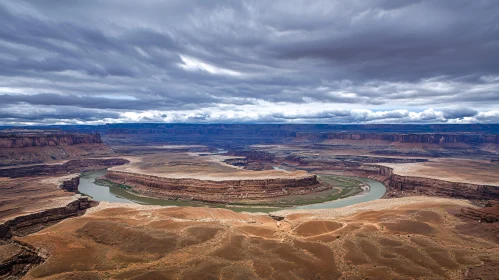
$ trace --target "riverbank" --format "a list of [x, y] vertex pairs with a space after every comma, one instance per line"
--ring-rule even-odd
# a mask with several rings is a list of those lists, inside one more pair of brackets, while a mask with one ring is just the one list
[[[370, 199], [371, 188], [366, 188], [366, 183], [364, 178], [359, 178], [343, 176], [321, 175], [320, 180], [331, 182], [335, 182], [336, 186], [322, 193], [306, 194], [301, 197], [289, 197], [285, 200], [278, 203], [255, 203], [251, 204], [237, 203], [209, 203], [201, 201], [187, 200], [170, 200], [154, 198], [141, 195], [134, 193], [132, 188], [128, 186], [107, 181], [101, 178], [105, 173], [105, 171], [99, 171], [83, 174], [80, 180], [80, 192], [84, 193], [99, 201], [105, 201], [125, 203], [134, 203], [146, 205], [177, 206], [212, 207], [229, 209], [238, 212], [271, 212], [281, 210], [284, 208], [289, 209], [300, 207], [338, 207], [333, 204], [332, 205], [324, 204], [359, 196], [362, 198], [358, 201], [365, 201]], [[375, 192], [375, 197], [379, 196], [380, 191]], [[375, 188], [380, 189], [379, 184]], [[382, 192], [384, 188], [381, 184]]]

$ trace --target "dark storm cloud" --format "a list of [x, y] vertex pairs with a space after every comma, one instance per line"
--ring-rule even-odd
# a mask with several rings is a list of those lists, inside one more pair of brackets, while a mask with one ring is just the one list
[[29, 95], [13, 94], [0, 94], [0, 103], [7, 104], [16, 104], [25, 103], [33, 105], [45, 105], [68, 106], [76, 106], [84, 108], [111, 109], [126, 109], [133, 108], [139, 110], [144, 110], [158, 108], [158, 106], [162, 106], [162, 108], [175, 109], [176, 106], [184, 105], [184, 102], [194, 101], [198, 104], [214, 103], [220, 100], [210, 96], [198, 94], [191, 96], [180, 97], [176, 100], [160, 99], [138, 100], [116, 99], [100, 97], [84, 96], [80, 96], [72, 94], [67, 94], [63, 95], [59, 94], [42, 93], [40, 94]]
[[[72, 119], [68, 111], [81, 112], [78, 121], [138, 121], [143, 120], [209, 122], [213, 120], [287, 122], [297, 121], [364, 122], [409, 122], [488, 121], [497, 118], [499, 94], [499, 3], [494, 0], [472, 1], [462, 0], [422, 1], [380, 0], [350, 1], [177, 1], [107, 1], [103, 0], [65, 1], [56, 0], [38, 1], [0, 1], [0, 103], [9, 108], [25, 105], [33, 110], [17, 115], [2, 109], [0, 122], [7, 123], [14, 119], [36, 122]], [[310, 108], [311, 112], [286, 113], [304, 107]]]
[[13, 107], [3, 108], [0, 112], [0, 120], [7, 120], [13, 123], [30, 122], [34, 122], [47, 123], [61, 121], [73, 122], [78, 121], [96, 121], [105, 118], [118, 118], [119, 114], [112, 112], [67, 107], [49, 108]]
[[469, 108], [455, 108], [453, 109], [447, 109], [443, 110], [444, 116], [445, 118], [450, 119], [455, 119], [467, 117], [472, 117], [478, 114], [479, 112], [473, 109]]

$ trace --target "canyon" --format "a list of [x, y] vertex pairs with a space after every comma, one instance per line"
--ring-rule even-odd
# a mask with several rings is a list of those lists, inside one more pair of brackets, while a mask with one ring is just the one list
[[146, 196], [159, 198], [193, 200], [207, 202], [219, 203], [252, 202], [261, 203], [265, 199], [274, 198], [282, 196], [311, 193], [324, 190], [328, 186], [321, 186], [317, 180], [316, 175], [306, 175], [296, 174], [295, 178], [250, 179], [232, 180], [203, 180], [188, 178], [169, 178], [110, 170], [106, 174], [105, 178], [115, 183], [133, 187], [134, 192]]
[[107, 145], [103, 144], [99, 133], [86, 134], [76, 133], [68, 133], [59, 131], [55, 132], [45, 132], [41, 131], [29, 132], [24, 131], [18, 132], [14, 130], [9, 130], [0, 133], [0, 166], [41, 163], [85, 156], [99, 156], [112, 154], [112, 150]]
[[56, 146], [74, 145], [83, 144], [103, 144], [99, 133], [91, 134], [69, 134], [57, 132], [52, 133], [44, 132], [18, 132], [14, 131], [1, 132], [0, 137], [0, 148], [18, 148], [33, 147]]
[[494, 279], [499, 261], [497, 242], [492, 235], [481, 235], [468, 230], [481, 224], [472, 220], [463, 220], [455, 215], [464, 207], [475, 207], [465, 202], [451, 199], [415, 197], [397, 199], [390, 204], [376, 203], [361, 205], [364, 210], [346, 209], [336, 212], [316, 211], [311, 213], [278, 214], [283, 218], [278, 221], [268, 215], [259, 214], [237, 213], [225, 209], [192, 207], [155, 208], [130, 205], [116, 205], [102, 203], [85, 214], [23, 237], [16, 237], [17, 241], [38, 248], [44, 248], [49, 258], [27, 272], [26, 279], [98, 279], [104, 277], [115, 279], [340, 279], [388, 278], [393, 279]]
[[60, 164], [36, 164], [24, 166], [6, 167], [0, 167], [0, 177], [8, 177], [12, 178], [33, 176], [46, 175], [56, 175], [72, 173], [79, 173], [94, 170], [102, 169], [117, 165], [122, 165], [128, 163], [128, 160], [121, 158], [89, 158], [85, 159], [69, 160]]
[[[355, 126], [333, 125], [238, 125], [116, 124], [90, 127], [80, 126], [54, 127], [49, 130], [33, 129], [10, 129], [0, 134], [0, 278], [17, 279], [152, 279], [195, 279], [201, 277], [232, 279], [358, 279], [388, 277], [402, 279], [494, 279], [499, 265], [499, 215], [497, 205], [499, 200], [498, 143], [498, 125], [375, 125]], [[123, 191], [144, 197], [202, 202], [201, 207], [170, 207], [98, 201], [78, 192], [82, 172], [108, 169], [97, 181]], [[309, 209], [289, 207], [309, 196], [314, 198], [307, 203], [336, 199], [345, 194], [347, 178], [370, 178], [381, 182], [386, 188], [384, 198], [340, 208]], [[230, 204], [245, 204], [255, 208], [282, 203], [287, 206], [269, 214], [238, 212], [220, 208]]]
[[288, 172], [275, 170], [256, 171], [238, 168], [225, 163], [243, 160], [245, 158], [214, 154], [181, 152], [174, 152], [170, 150], [151, 154], [136, 155], [128, 158], [130, 164], [109, 168], [104, 179], [117, 185], [129, 187], [136, 194], [150, 197], [172, 199], [191, 200], [216, 203], [264, 203], [277, 200], [281, 197], [307, 194], [332, 188], [318, 182], [316, 175], [301, 171]]
[[358, 141], [384, 141], [389, 142], [412, 143], [446, 144], [451, 143], [462, 143], [473, 144], [492, 143], [499, 144], [499, 136], [491, 134], [454, 133], [413, 133], [409, 134], [401, 133], [355, 133], [337, 132], [317, 133], [297, 132], [296, 137], [297, 141], [304, 140], [317, 140], [336, 139]]
[[[313, 173], [325, 170], [339, 171], [343, 174], [371, 178], [381, 182], [388, 188], [384, 198], [411, 196], [411, 195], [423, 195], [443, 197], [455, 197], [479, 201], [488, 200], [499, 200], [499, 175], [497, 167], [493, 164], [481, 161], [477, 164], [472, 165], [465, 169], [466, 165], [477, 161], [462, 160], [457, 162], [462, 167], [456, 167], [456, 160], [438, 160], [425, 158], [382, 157], [378, 156], [333, 154], [328, 155], [304, 152], [302, 147], [293, 149], [280, 146], [275, 149], [268, 147], [262, 152], [261, 147], [257, 147], [258, 150], [250, 153], [246, 152], [249, 161], [271, 161], [270, 166], [283, 164], [294, 169], [303, 169]], [[409, 166], [424, 166], [430, 164], [427, 172], [423, 173], [421, 168], [408, 172], [402, 172]], [[488, 178], [488, 180], [477, 178], [476, 173]], [[464, 179], [461, 172], [471, 175]], [[428, 177], [420, 176], [423, 174]], [[448, 181], [453, 179], [457, 181]]]

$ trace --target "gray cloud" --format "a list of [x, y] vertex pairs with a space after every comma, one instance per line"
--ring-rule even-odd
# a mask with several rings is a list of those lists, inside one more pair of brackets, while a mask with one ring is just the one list
[[469, 108], [454, 108], [450, 109], [447, 109], [443, 110], [444, 116], [447, 119], [458, 119], [468, 117], [472, 117], [476, 116], [479, 112], [473, 109]]
[[[52, 121], [75, 122], [135, 121], [145, 120], [203, 122], [216, 121], [239, 122], [486, 122], [496, 119], [499, 101], [499, 2], [492, 0], [475, 1], [457, 0], [429, 1], [370, 0], [364, 1], [250, 1], [149, 1], [145, 3], [129, 0], [117, 3], [103, 0], [71, 1], [48, 0], [40, 1], [7, 0], [0, 3], [0, 101], [3, 107], [0, 117], [0, 123], [43, 123]], [[287, 114], [283, 108], [307, 108], [307, 113]], [[31, 110], [17, 114], [12, 110], [20, 105]]]

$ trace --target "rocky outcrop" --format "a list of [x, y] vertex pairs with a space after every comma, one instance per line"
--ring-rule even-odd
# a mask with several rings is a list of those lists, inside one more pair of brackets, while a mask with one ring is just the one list
[[312, 171], [324, 169], [342, 171], [346, 174], [369, 178], [380, 181], [388, 188], [384, 198], [401, 197], [412, 195], [423, 195], [443, 197], [451, 197], [478, 200], [499, 200], [499, 186], [471, 184], [465, 183], [451, 182], [429, 178], [410, 176], [395, 175], [392, 168], [376, 164], [367, 164], [355, 161], [331, 160], [316, 160], [309, 158], [302, 158], [298, 156], [288, 156], [285, 160], [289, 163], [298, 164], [300, 168]]
[[13, 165], [43, 163], [55, 160], [78, 158], [84, 156], [100, 156], [113, 154], [112, 149], [103, 143], [99, 133], [82, 134], [80, 133], [46, 132], [42, 131], [34, 132], [22, 132], [14, 131], [4, 132], [0, 131], [0, 166], [9, 166]]
[[274, 154], [259, 150], [237, 150], [228, 152], [228, 155], [232, 155], [242, 157], [245, 159], [236, 160], [238, 159], [230, 159], [225, 162], [236, 166], [243, 166], [247, 169], [257, 171], [274, 169], [273, 168], [276, 157]]
[[55, 175], [71, 173], [83, 172], [92, 170], [101, 169], [112, 166], [122, 165], [130, 162], [128, 160], [120, 158], [106, 158], [104, 159], [92, 159], [70, 160], [63, 164], [45, 164], [25, 166], [6, 168], [0, 169], [0, 177], [8, 177], [12, 178], [32, 176], [49, 175]]
[[8, 134], [0, 134], [0, 148], [20, 148], [33, 147], [56, 146], [87, 144], [101, 144], [102, 141], [99, 133], [89, 134], [77, 134], [55, 133], [10, 133]]
[[208, 202], [219, 202], [223, 203], [244, 200], [257, 200], [278, 197], [293, 194], [303, 194], [323, 190], [315, 175], [312, 175], [295, 178], [258, 179], [236, 180], [223, 180], [219, 181], [211, 180], [203, 180], [187, 178], [169, 178], [126, 172], [109, 170], [104, 178], [115, 183], [133, 187], [133, 191], [146, 196], [174, 199], [184, 199]]
[[296, 162], [300, 163], [301, 165], [316, 164], [323, 164], [346, 163], [344, 164], [353, 163], [357, 164], [366, 163], [406, 163], [425, 162], [429, 159], [419, 158], [403, 158], [391, 157], [369, 156], [347, 155], [320, 155], [322, 154], [315, 155], [299, 156], [301, 155], [292, 154], [286, 157], [285, 156], [285, 161]]
[[246, 157], [246, 159], [251, 160], [270, 160], [270, 161], [275, 159], [275, 155], [272, 154], [264, 151], [258, 150], [248, 150], [246, 151], [232, 151], [228, 153], [229, 155], [240, 156]]
[[447, 197], [477, 200], [499, 200], [499, 186], [473, 184], [453, 182], [421, 177], [405, 176], [398, 175], [393, 173], [393, 169], [389, 167], [377, 165], [362, 165], [349, 171], [350, 174], [371, 178], [383, 182], [387, 188], [384, 198], [399, 197], [414, 195], [423, 195], [441, 197]]
[[16, 217], [16, 218], [9, 220], [2, 224], [0, 224], [0, 239], [10, 238], [13, 236], [24, 236], [37, 231], [54, 224], [66, 218], [77, 216], [83, 214], [85, 210], [98, 204], [96, 201], [91, 200], [87, 197], [80, 197], [64, 206], [45, 210], [39, 212]]
[[476, 144], [491, 143], [499, 143], [499, 135], [495, 134], [457, 133], [412, 133], [408, 134], [404, 133], [373, 133], [369, 132], [363, 133], [339, 132], [297, 132], [295, 137], [299, 140], [328, 140], [335, 139], [355, 141], [360, 141], [364, 140], [409, 143], [424, 143], [435, 144], [458, 143]]
[[452, 182], [420, 177], [411, 177], [392, 174], [386, 196], [389, 197], [400, 197], [404, 192], [416, 194], [420, 194], [443, 197], [451, 197], [478, 200], [499, 200], [499, 186], [482, 185]]
[[499, 205], [496, 201], [492, 201], [494, 202], [489, 203], [483, 208], [477, 208], [465, 207], [461, 209], [461, 213], [458, 214], [458, 216], [480, 221], [481, 222], [492, 223], [499, 222]]
[[0, 249], [12, 251], [8, 258], [0, 259], [0, 279], [7, 279], [11, 280], [20, 279], [33, 267], [40, 264], [45, 260], [44, 256], [38, 254], [36, 248], [27, 244], [16, 241], [5, 241], [0, 244]]
[[97, 205], [98, 202], [91, 200], [87, 197], [80, 197], [64, 206], [45, 210], [38, 212], [20, 216], [7, 221], [0, 225], [0, 250], [7, 250], [11, 252], [7, 258], [0, 258], [0, 279], [21, 279], [31, 268], [44, 262], [49, 256], [42, 253], [35, 248], [27, 244], [12, 239], [12, 237], [19, 237], [28, 235], [32, 233], [37, 232], [47, 227], [57, 223], [65, 219], [81, 215], [89, 208]]
[[76, 193], [78, 193], [78, 188], [80, 180], [80, 177], [78, 176], [64, 181], [63, 181], [60, 187], [66, 191]]
[[234, 166], [243, 167], [247, 166], [248, 162], [248, 160], [244, 158], [231, 158], [223, 161], [223, 162]]

